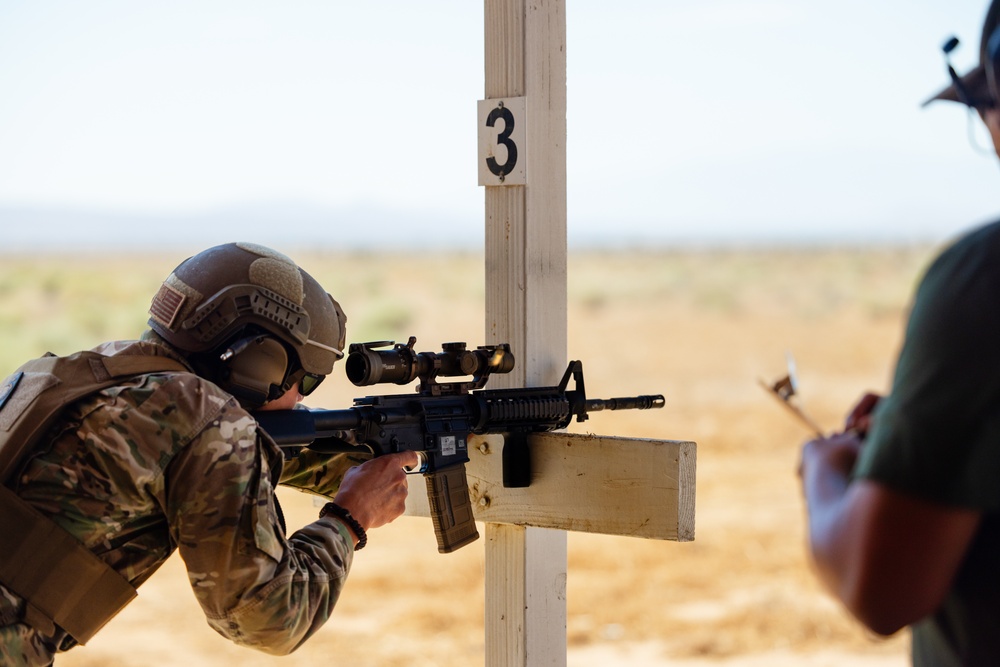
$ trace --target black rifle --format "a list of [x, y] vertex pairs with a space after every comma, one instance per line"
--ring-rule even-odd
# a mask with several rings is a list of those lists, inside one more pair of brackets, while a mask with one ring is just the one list
[[[359, 397], [351, 408], [339, 410], [287, 410], [255, 413], [259, 425], [291, 456], [304, 446], [327, 451], [343, 451], [339, 438], [345, 430], [353, 432], [355, 441], [370, 449], [375, 456], [408, 450], [417, 452], [422, 462], [418, 471], [426, 477], [429, 505], [440, 553], [451, 552], [479, 538], [471, 506], [465, 468], [469, 434], [505, 433], [503, 456], [504, 486], [525, 487], [531, 482], [527, 434], [565, 428], [575, 418], [582, 423], [591, 411], [660, 408], [665, 404], [663, 395], [605, 399], [586, 399], [581, 361], [571, 361], [558, 386], [491, 390], [482, 389], [491, 373], [506, 373], [513, 369], [514, 359], [508, 344], [483, 346], [467, 351], [465, 343], [444, 343], [441, 353], [414, 352], [415, 337], [405, 345], [387, 341], [350, 345], [346, 368], [347, 376], [357, 387], [384, 382], [403, 384], [419, 379], [418, 393]], [[439, 383], [437, 377], [472, 376], [470, 381]], [[567, 389], [571, 377], [576, 388]]]

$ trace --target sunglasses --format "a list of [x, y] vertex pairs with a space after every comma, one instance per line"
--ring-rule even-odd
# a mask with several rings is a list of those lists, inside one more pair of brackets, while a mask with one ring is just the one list
[[322, 383], [326, 376], [310, 373], [300, 368], [288, 374], [283, 384], [285, 392], [299, 382], [299, 393], [303, 396], [308, 396]]

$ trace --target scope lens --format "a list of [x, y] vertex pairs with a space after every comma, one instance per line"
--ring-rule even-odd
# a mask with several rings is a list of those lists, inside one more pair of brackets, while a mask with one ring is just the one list
[[356, 353], [352, 353], [347, 357], [345, 370], [349, 380], [357, 386], [371, 385], [376, 382], [371, 380], [372, 374], [371, 363], [366, 352]]
[[384, 383], [406, 384], [414, 379], [414, 363], [411, 355], [404, 352], [405, 348], [381, 351], [365, 348], [349, 354], [345, 369], [349, 380], [357, 386], [363, 386]]

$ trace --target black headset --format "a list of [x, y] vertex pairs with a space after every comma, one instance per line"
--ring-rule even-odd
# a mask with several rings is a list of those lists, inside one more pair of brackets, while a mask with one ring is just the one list
[[949, 55], [959, 46], [960, 42], [957, 37], [951, 35], [942, 46], [942, 50], [945, 56], [947, 71], [954, 87], [958, 101], [971, 109], [988, 109], [1000, 106], [1000, 102], [995, 98], [999, 91], [995, 75], [1000, 72], [1000, 23], [999, 22], [986, 41], [986, 61], [980, 64], [985, 68], [988, 90], [985, 96], [978, 96], [970, 92], [951, 64]]

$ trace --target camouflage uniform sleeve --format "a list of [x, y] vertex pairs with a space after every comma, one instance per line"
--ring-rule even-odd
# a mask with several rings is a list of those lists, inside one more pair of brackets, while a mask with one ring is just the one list
[[295, 457], [285, 462], [280, 479], [280, 485], [293, 487], [301, 491], [318, 495], [333, 500], [347, 470], [372, 458], [371, 453], [364, 452], [350, 453], [324, 454], [305, 448]]
[[353, 540], [342, 523], [330, 518], [321, 519], [286, 537], [273, 492], [281, 471], [281, 454], [269, 439], [258, 436], [254, 420], [233, 401], [172, 460], [167, 470], [166, 510], [171, 533], [185, 562], [192, 588], [212, 628], [236, 643], [277, 655], [289, 654], [326, 622], [343, 588], [353, 557]]

